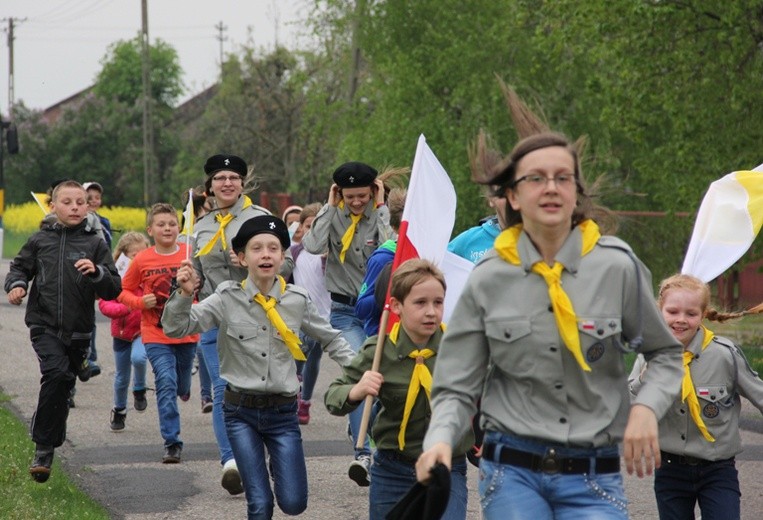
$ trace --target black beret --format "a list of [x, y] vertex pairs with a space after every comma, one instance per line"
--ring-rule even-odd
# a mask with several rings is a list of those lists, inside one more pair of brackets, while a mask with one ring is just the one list
[[204, 170], [207, 175], [211, 175], [221, 170], [231, 171], [243, 176], [247, 176], [247, 164], [243, 159], [235, 155], [223, 154], [218, 154], [208, 158], [204, 166]]
[[438, 462], [431, 470], [431, 480], [429, 484], [425, 485], [418, 482], [399, 500], [386, 516], [387, 520], [431, 520], [441, 518], [447, 507], [450, 496], [450, 472], [446, 466]]
[[350, 188], [371, 186], [376, 178], [378, 173], [374, 168], [366, 164], [358, 162], [347, 162], [338, 167], [333, 174], [333, 182], [341, 188]]
[[289, 230], [283, 220], [271, 215], [260, 215], [245, 221], [232, 241], [232, 246], [235, 252], [242, 252], [251, 238], [257, 234], [266, 233], [272, 234], [278, 238], [284, 250], [290, 246]]

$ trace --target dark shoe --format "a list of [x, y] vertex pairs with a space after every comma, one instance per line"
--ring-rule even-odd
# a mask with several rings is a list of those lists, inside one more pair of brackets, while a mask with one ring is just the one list
[[[78, 369], [77, 376], [81, 382], [85, 382], [89, 380], [93, 374], [93, 368], [90, 363], [86, 358], [82, 363]], [[100, 374], [100, 368], [99, 371]]]
[[370, 455], [362, 454], [357, 457], [350, 465], [348, 472], [348, 476], [360, 486], [362, 487], [366, 487], [370, 486], [370, 473], [371, 459]]
[[201, 409], [202, 413], [209, 413], [213, 411], [213, 402], [211, 398], [209, 397], [204, 397], [201, 401]]
[[72, 396], [67, 399], [67, 406], [71, 409], [76, 407], [76, 404]]
[[221, 485], [225, 489], [232, 495], [237, 495], [243, 493], [244, 491], [240, 475], [238, 471], [236, 463], [234, 459], [231, 459], [224, 464]]
[[37, 483], [45, 483], [49, 478], [54, 455], [54, 447], [37, 447], [34, 458], [29, 470], [32, 477]]
[[166, 447], [165, 446], [164, 455], [162, 459], [162, 463], [167, 464], [173, 464], [181, 462], [182, 445], [178, 444], [174, 444]]
[[146, 389], [141, 390], [133, 391], [134, 401], [134, 409], [139, 412], [144, 412], [147, 408]]
[[181, 401], [186, 402], [189, 400], [190, 400], [190, 394], [183, 394], [178, 396]]
[[124, 408], [120, 410], [114, 408], [111, 412], [111, 418], [110, 427], [112, 431], [117, 432], [124, 430], [125, 426], [126, 415], [126, 411]]
[[90, 362], [90, 377], [95, 377], [101, 374], [101, 369], [99, 365], [94, 362]]

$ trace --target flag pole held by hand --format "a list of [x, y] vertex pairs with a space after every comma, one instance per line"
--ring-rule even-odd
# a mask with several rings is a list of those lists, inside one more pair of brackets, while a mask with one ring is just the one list
[[[389, 304], [386, 304], [381, 316], [378, 336], [371, 370], [378, 373], [382, 357], [383, 348], [387, 335], [387, 328], [390, 311]], [[361, 420], [360, 427], [357, 438], [356, 448], [363, 449], [365, 439], [368, 429], [374, 399], [374, 395], [367, 395], [364, 401], [364, 408]]]

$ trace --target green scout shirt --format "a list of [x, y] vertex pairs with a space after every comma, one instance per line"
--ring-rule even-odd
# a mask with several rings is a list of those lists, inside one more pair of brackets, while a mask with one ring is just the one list
[[[706, 441], [691, 417], [688, 406], [679, 395], [659, 423], [659, 441], [661, 449], [671, 453], [714, 461], [731, 458], [742, 451], [739, 424], [741, 405], [740, 395], [746, 398], [763, 413], [763, 382], [749, 365], [741, 350], [726, 338], [715, 336], [703, 351], [704, 332], [700, 329], [686, 349], [695, 355], [690, 364], [691, 377], [699, 401], [702, 419], [715, 442]], [[647, 374], [651, 368], [645, 361], [643, 356], [639, 356], [629, 377], [632, 396], [638, 394], [642, 385], [639, 377], [645, 365], [648, 365]]]
[[[385, 341], [379, 372], [383, 374], [384, 380], [378, 398], [382, 405], [371, 428], [371, 435], [378, 449], [399, 451], [398, 437], [403, 416], [408, 389], [416, 361], [408, 356], [412, 351], [420, 349], [410, 339], [401, 326], [396, 345], [388, 337]], [[335, 415], [344, 415], [354, 410], [360, 403], [348, 403], [348, 395], [351, 389], [361, 378], [364, 372], [371, 369], [377, 340], [377, 336], [372, 336], [366, 340], [360, 351], [350, 364], [344, 368], [343, 375], [332, 382], [324, 397], [325, 404], [329, 412]], [[405, 443], [402, 455], [414, 461], [422, 452], [422, 444], [431, 416], [431, 409], [425, 390], [421, 388], [412, 409], [406, 430]], [[454, 456], [462, 455], [470, 449], [475, 439], [470, 429], [453, 452]], [[439, 329], [422, 348], [428, 348], [437, 352], [443, 334]], [[432, 373], [438, 356], [434, 355], [423, 362]]]
[[345, 262], [341, 264], [339, 257], [342, 247], [342, 237], [351, 224], [350, 211], [346, 206], [342, 209], [326, 204], [318, 213], [309, 232], [302, 238], [302, 244], [307, 251], [314, 254], [322, 254], [328, 251], [326, 266], [326, 287], [329, 292], [357, 298], [366, 270], [366, 262], [379, 245], [387, 240], [393, 234], [389, 224], [389, 208], [385, 205], [375, 209], [372, 201], [367, 204], [362, 217], [358, 224], [349, 249], [345, 252]]

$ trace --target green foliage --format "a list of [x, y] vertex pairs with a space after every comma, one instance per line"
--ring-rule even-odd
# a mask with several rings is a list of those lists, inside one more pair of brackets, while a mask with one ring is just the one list
[[0, 517], [29, 520], [44, 519], [108, 519], [108, 514], [103, 508], [88, 497], [71, 481], [63, 471], [57, 457], [55, 458], [50, 479], [44, 484], [35, 483], [28, 474], [28, 466], [33, 457], [34, 445], [29, 439], [24, 425], [4, 407], [0, 405]]

